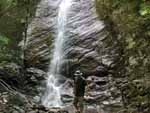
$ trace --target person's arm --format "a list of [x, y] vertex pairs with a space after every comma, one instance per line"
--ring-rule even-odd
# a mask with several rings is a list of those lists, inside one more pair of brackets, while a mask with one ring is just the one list
[[80, 77], [85, 81], [86, 81], [86, 78], [83, 76]]

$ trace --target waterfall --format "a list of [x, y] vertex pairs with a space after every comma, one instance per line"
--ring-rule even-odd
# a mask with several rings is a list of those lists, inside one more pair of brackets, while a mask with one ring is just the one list
[[43, 97], [42, 102], [43, 105], [47, 107], [58, 107], [62, 106], [61, 97], [61, 93], [63, 90], [60, 84], [59, 83], [59, 79], [61, 78], [60, 71], [64, 57], [63, 50], [63, 46], [66, 40], [66, 31], [67, 17], [69, 9], [72, 3], [72, 0], [61, 0], [60, 4], [59, 5], [57, 20], [57, 36], [55, 40], [54, 45], [53, 56], [51, 60], [50, 67], [48, 74], [47, 87], [45, 94]]

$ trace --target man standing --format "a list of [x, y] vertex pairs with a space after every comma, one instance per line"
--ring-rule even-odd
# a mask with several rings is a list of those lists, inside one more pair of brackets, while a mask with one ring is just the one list
[[86, 81], [84, 77], [82, 75], [84, 74], [79, 71], [81, 70], [77, 70], [74, 75], [75, 76], [74, 81], [75, 86], [74, 87], [74, 93], [75, 97], [74, 98], [74, 102], [73, 103], [77, 111], [77, 113], [83, 113], [84, 104], [83, 106], [83, 104], [85, 91]]

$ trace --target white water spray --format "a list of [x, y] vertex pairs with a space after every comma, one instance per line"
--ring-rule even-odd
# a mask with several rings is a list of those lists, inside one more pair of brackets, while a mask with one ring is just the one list
[[66, 40], [66, 31], [67, 17], [70, 6], [71, 8], [72, 0], [62, 0], [59, 6], [58, 12], [57, 23], [57, 36], [55, 40], [54, 46], [54, 50], [53, 55], [50, 66], [50, 69], [48, 74], [47, 87], [45, 94], [42, 100], [42, 104], [47, 107], [60, 107], [62, 106], [61, 97], [61, 93], [63, 90], [58, 80], [61, 78], [60, 71], [64, 57], [63, 52], [63, 46]]

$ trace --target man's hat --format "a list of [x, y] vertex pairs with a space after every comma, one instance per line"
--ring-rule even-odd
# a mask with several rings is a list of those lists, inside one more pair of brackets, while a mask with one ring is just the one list
[[74, 75], [77, 76], [82, 76], [84, 74], [79, 70], [77, 70]]

